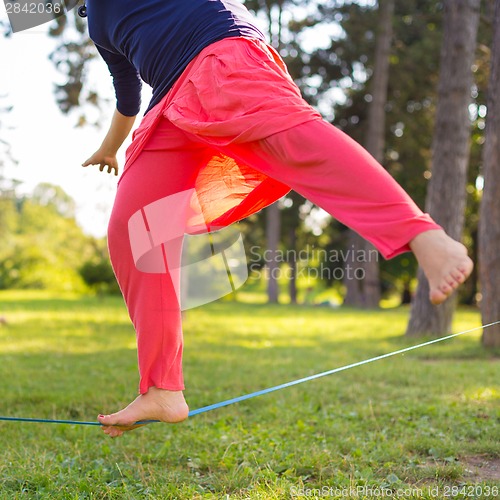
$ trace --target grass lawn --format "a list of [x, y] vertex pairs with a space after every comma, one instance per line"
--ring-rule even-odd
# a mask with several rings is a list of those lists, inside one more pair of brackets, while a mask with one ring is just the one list
[[[387, 498], [391, 488], [393, 498], [497, 498], [500, 481], [500, 353], [484, 352], [479, 343], [480, 331], [197, 416], [177, 425], [151, 424], [112, 441], [98, 427], [0, 422], [0, 499], [176, 499]], [[0, 327], [0, 416], [95, 420], [98, 413], [115, 411], [134, 399], [138, 382], [134, 333], [120, 297], [59, 297], [33, 292], [1, 292], [0, 313], [8, 322]], [[367, 312], [339, 309], [217, 302], [188, 312], [185, 321], [185, 357], [186, 397], [192, 409], [412, 345], [402, 337], [408, 315], [406, 308]], [[459, 331], [480, 325], [480, 317], [476, 310], [460, 310], [452, 330]]]

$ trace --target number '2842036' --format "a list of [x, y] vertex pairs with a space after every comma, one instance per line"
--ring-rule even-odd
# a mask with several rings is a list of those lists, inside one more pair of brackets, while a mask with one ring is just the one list
[[5, 3], [6, 9], [7, 14], [21, 14], [19, 13], [28, 14], [61, 14], [64, 9], [63, 5], [60, 3], [44, 2], [46, 1], [41, 2], [21, 3], [17, 1], [10, 0], [10, 1]]

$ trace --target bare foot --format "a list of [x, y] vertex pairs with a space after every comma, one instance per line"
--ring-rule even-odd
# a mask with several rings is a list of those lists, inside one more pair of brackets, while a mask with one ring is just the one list
[[431, 302], [436, 305], [445, 301], [459, 285], [467, 279], [473, 268], [473, 262], [468, 256], [465, 246], [451, 238], [442, 230], [429, 230], [418, 235], [410, 242], [410, 246], [425, 274], [429, 282], [430, 291], [429, 298]]
[[170, 423], [176, 423], [185, 420], [188, 415], [189, 409], [185, 401], [182, 391], [170, 391], [151, 387], [147, 393], [139, 396], [125, 408], [119, 412], [108, 415], [99, 415], [98, 420], [102, 424], [104, 433], [112, 437], [117, 437], [122, 435], [125, 431], [129, 431], [146, 424], [133, 425], [138, 421], [151, 420], [157, 420]]

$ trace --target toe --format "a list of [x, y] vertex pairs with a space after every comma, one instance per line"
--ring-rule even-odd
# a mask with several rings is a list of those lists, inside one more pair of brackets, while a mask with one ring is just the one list
[[464, 276], [466, 278], [471, 274], [473, 267], [471, 262], [471, 265], [462, 265], [458, 267], [458, 269]]
[[117, 427], [113, 426], [103, 426], [102, 429], [105, 434], [113, 438], [123, 435], [123, 430]]
[[123, 419], [120, 419], [115, 413], [110, 415], [99, 415], [98, 418], [99, 421], [102, 425], [103, 432], [111, 437], [117, 437], [123, 435], [124, 432], [132, 430], [142, 426], [143, 424], [136, 425], [123, 422]]
[[430, 293], [430, 302], [434, 305], [438, 305], [445, 301], [447, 297], [447, 295], [443, 293], [439, 290], [435, 290]]
[[452, 276], [456, 283], [461, 284], [465, 281], [465, 275], [461, 272], [458, 270], [457, 270], [452, 273]]
[[105, 426], [118, 426], [125, 429], [131, 427], [135, 420], [129, 421], [129, 419], [125, 419], [123, 415], [120, 414], [121, 412], [109, 415], [99, 415], [98, 418], [99, 422]]
[[111, 425], [110, 420], [111, 415], [105, 415], [99, 414], [98, 416], [98, 420], [101, 424], [105, 426], [107, 425]]
[[108, 426], [103, 426], [102, 429], [104, 434], [109, 435], [107, 436], [113, 437], [113, 428]]
[[453, 291], [454, 287], [449, 285], [445, 280], [439, 286], [435, 287], [431, 287], [430, 294], [429, 293], [430, 301], [432, 304], [436, 305], [440, 304], [446, 300]]
[[450, 275], [451, 276], [448, 276], [446, 280], [446, 284], [450, 289], [454, 289], [457, 285], [457, 283], [454, 278]]

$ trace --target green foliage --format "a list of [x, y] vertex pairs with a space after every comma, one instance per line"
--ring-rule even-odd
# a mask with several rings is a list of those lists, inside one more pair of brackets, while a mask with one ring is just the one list
[[[418, 1], [406, 0], [397, 3], [393, 21], [393, 41], [390, 61], [387, 111], [386, 150], [384, 165], [423, 208], [432, 137], [441, 34], [441, 19], [440, 4], [433, 0]], [[315, 103], [320, 103], [331, 90], [332, 86], [342, 88], [346, 102], [335, 104], [332, 110], [335, 124], [359, 142], [363, 143], [366, 135], [366, 116], [371, 97], [369, 92], [378, 19], [376, 10], [371, 6], [347, 2], [341, 6], [328, 4], [319, 10], [329, 19], [337, 19], [342, 29], [342, 36], [333, 40], [330, 47], [316, 51], [308, 57], [308, 72], [313, 75], [320, 75], [320, 83], [316, 85]], [[310, 82], [301, 74], [304, 83]]]
[[104, 294], [108, 293], [115, 294], [121, 293], [110, 262], [105, 238], [92, 241], [93, 251], [92, 257], [85, 261], [78, 270], [81, 277], [88, 286], [99, 294]]
[[[298, 0], [245, 0], [246, 6], [267, 22], [269, 39], [280, 52], [307, 101], [318, 107], [325, 117], [360, 142], [364, 140], [367, 110], [371, 100], [370, 89], [378, 16], [376, 2], [333, 1], [305, 2]], [[390, 68], [385, 138], [386, 144], [384, 166], [410, 194], [420, 207], [424, 209], [427, 183], [431, 175], [430, 165], [442, 29], [442, 2], [435, 0], [397, 0], [393, 21], [394, 30]], [[99, 105], [99, 94], [87, 84], [85, 67], [96, 54], [85, 32], [84, 26], [73, 10], [67, 17], [58, 18], [50, 33], [61, 42], [52, 55], [53, 62], [67, 77], [67, 82], [58, 87], [56, 98], [64, 113], [74, 109], [82, 110], [80, 125], [85, 123], [85, 104]], [[484, 118], [478, 111], [484, 107], [491, 37], [491, 10], [493, 1], [483, 2], [483, 20], [480, 28], [477, 61], [474, 67], [476, 84], [471, 93], [476, 103], [471, 107], [473, 118], [473, 135], [467, 215], [466, 243], [474, 256], [478, 204], [480, 196], [475, 184], [482, 164], [480, 157], [484, 134]], [[345, 247], [343, 226], [333, 221], [324, 229], [321, 238], [315, 238], [298, 207], [307, 207], [302, 199], [290, 195], [287, 199], [292, 205], [283, 204], [281, 245], [283, 249], [304, 248], [307, 243], [319, 248], [341, 250]], [[415, 261], [406, 257], [380, 264], [384, 290], [403, 292], [415, 277]], [[265, 211], [240, 224], [250, 246], [259, 246], [262, 253], [266, 247], [264, 235]], [[330, 45], [324, 48], [306, 50], [304, 39], [316, 29], [335, 27]], [[473, 303], [476, 291], [476, 281], [473, 277], [468, 281], [464, 301]], [[291, 243], [291, 234], [297, 238]]]
[[31, 196], [18, 197], [11, 193], [0, 193], [0, 204], [2, 208], [0, 240], [0, 289], [15, 288], [32, 288], [39, 289], [85, 291], [86, 286], [78, 271], [83, 262], [91, 258], [94, 254], [92, 239], [84, 234], [74, 218], [74, 202], [60, 187], [47, 184], [39, 184]]
[[[0, 422], [0, 498], [10, 499], [203, 499], [289, 499], [293, 488], [352, 487], [423, 488], [423, 500], [445, 498], [444, 494], [431, 497], [427, 487], [474, 486], [494, 486], [499, 481], [471, 475], [470, 457], [486, 462], [500, 458], [499, 359], [480, 348], [478, 332], [448, 341], [194, 417], [179, 425], [152, 424], [112, 441], [97, 427]], [[95, 421], [97, 413], [116, 411], [136, 396], [137, 368], [134, 333], [121, 298], [56, 296], [43, 292], [0, 292], [0, 301], [9, 325], [0, 327], [0, 395], [3, 415]], [[407, 309], [372, 312], [217, 302], [188, 312], [184, 323], [186, 396], [191, 409], [409, 346], [403, 335], [407, 319]], [[481, 325], [476, 311], [459, 310], [454, 332]], [[475, 495], [477, 499], [489, 500], [495, 496]]]
[[[367, 111], [371, 98], [369, 91], [372, 72], [378, 19], [377, 9], [372, 3], [344, 2], [312, 2], [307, 9], [294, 9], [296, 2], [267, 2], [246, 2], [247, 6], [264, 13], [273, 20], [269, 27], [276, 32], [276, 12], [280, 6], [287, 11], [289, 22], [283, 27], [280, 48], [291, 74], [310, 103], [317, 106], [326, 118], [331, 120], [359, 142], [364, 143]], [[424, 205], [430, 158], [441, 33], [442, 5], [434, 0], [405, 0], [396, 3], [388, 95], [385, 166], [423, 209]], [[296, 247], [300, 249], [309, 245], [329, 251], [346, 251], [345, 226], [333, 221], [323, 228], [320, 238], [315, 237], [298, 208], [311, 210], [303, 201], [290, 198], [293, 202], [293, 209], [282, 209], [282, 247], [291, 250], [289, 236], [295, 226], [297, 237]], [[381, 274], [385, 293], [404, 293], [415, 278], [416, 266], [413, 258], [406, 256], [390, 262], [382, 262]], [[338, 27], [329, 47], [305, 51], [302, 41], [305, 34], [318, 27], [334, 25]], [[330, 267], [329, 274], [333, 274], [338, 263], [325, 263]], [[328, 285], [341, 286], [331, 280]]]
[[107, 258], [89, 260], [85, 262], [79, 270], [81, 276], [87, 285], [100, 293], [118, 293], [120, 292], [118, 284], [108, 258]]
[[12, 199], [8, 197], [0, 196], [0, 245], [4, 247], [10, 234], [14, 231], [16, 224], [17, 213], [16, 209], [15, 204]]
[[[442, 3], [435, 0], [402, 0], [395, 3], [392, 51], [390, 61], [388, 99], [386, 110], [385, 156], [383, 164], [419, 205], [424, 210], [427, 183], [431, 175], [430, 166], [442, 31]], [[317, 10], [310, 9], [307, 17], [294, 21], [291, 26], [298, 33], [307, 28], [321, 24], [337, 23], [340, 29], [338, 36], [333, 37], [330, 46], [308, 53], [300, 49], [300, 42], [293, 42], [294, 51], [287, 48], [287, 63], [306, 98], [338, 126], [362, 144], [365, 140], [367, 111], [371, 98], [369, 91], [378, 18], [376, 8], [372, 3], [344, 2], [326, 2], [317, 5]], [[474, 101], [471, 110], [473, 134], [468, 191], [469, 195], [466, 218], [465, 242], [474, 257], [476, 250], [477, 213], [480, 196], [476, 187], [476, 180], [479, 174], [481, 147], [484, 140], [484, 119], [489, 47], [491, 40], [491, 14], [492, 2], [484, 2], [483, 6], [484, 14], [479, 32], [479, 44], [476, 63], [473, 68], [475, 75], [475, 86], [470, 90]], [[381, 261], [381, 276], [385, 290], [406, 290], [415, 276], [416, 266], [413, 257], [406, 256], [387, 262]], [[468, 282], [460, 297], [467, 303], [474, 303], [477, 281], [474, 275]], [[342, 90], [345, 101], [334, 100], [334, 89]], [[339, 233], [329, 229], [333, 242]]]
[[99, 107], [100, 102], [98, 93], [93, 89], [88, 88], [87, 81], [87, 63], [95, 58], [97, 54], [93, 43], [88, 37], [86, 20], [79, 17], [76, 8], [55, 19], [51, 27], [49, 35], [58, 39], [59, 45], [49, 56], [55, 66], [67, 78], [65, 83], [55, 85], [55, 94], [57, 103], [64, 114], [76, 109], [81, 112], [78, 125], [84, 125], [86, 121], [85, 113], [80, 109], [86, 104]]

